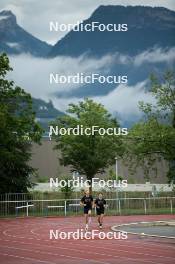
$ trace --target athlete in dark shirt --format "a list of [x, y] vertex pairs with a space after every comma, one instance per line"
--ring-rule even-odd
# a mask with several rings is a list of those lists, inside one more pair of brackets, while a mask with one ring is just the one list
[[93, 203], [93, 198], [89, 193], [89, 191], [86, 191], [84, 196], [83, 196], [81, 200], [80, 205], [84, 207], [85, 222], [86, 224], [85, 229], [88, 230], [88, 224], [90, 223], [91, 219], [91, 214]]
[[100, 193], [98, 197], [97, 199], [96, 197], [95, 204], [96, 208], [96, 212], [98, 217], [97, 220], [98, 218], [99, 227], [102, 228], [104, 213], [106, 205], [106, 202], [104, 198], [103, 197], [102, 193]]

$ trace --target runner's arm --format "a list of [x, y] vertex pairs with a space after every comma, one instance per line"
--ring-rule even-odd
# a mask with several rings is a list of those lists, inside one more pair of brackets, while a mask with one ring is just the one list
[[94, 203], [94, 207], [99, 208], [99, 206], [97, 204], [97, 198]]
[[87, 205], [84, 203], [84, 199], [82, 198], [80, 202], [80, 206], [82, 206], [83, 207]]

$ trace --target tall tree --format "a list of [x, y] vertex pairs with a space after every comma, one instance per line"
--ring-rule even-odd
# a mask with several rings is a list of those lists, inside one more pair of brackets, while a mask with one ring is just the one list
[[[65, 165], [71, 165], [72, 169], [77, 171], [81, 174], [86, 175], [87, 179], [91, 181], [95, 174], [104, 172], [105, 168], [110, 165], [114, 164], [116, 155], [121, 155], [123, 150], [120, 136], [114, 135], [101, 135], [97, 132], [87, 135], [73, 135], [73, 133], [69, 134], [61, 135], [56, 136], [56, 149], [61, 149], [62, 155], [61, 162]], [[106, 129], [110, 127], [118, 129], [119, 125], [117, 121], [111, 117], [107, 110], [100, 104], [97, 103], [89, 99], [87, 99], [75, 105], [76, 104], [70, 104], [68, 110], [67, 109], [68, 114], [56, 120], [55, 124], [60, 128], [76, 128], [77, 126], [81, 126], [85, 129], [95, 126]]]
[[9, 64], [9, 60], [6, 54], [1, 54], [0, 57], [0, 193], [19, 192], [27, 192], [27, 188], [32, 186], [31, 179], [31, 175], [36, 171], [29, 165], [29, 161], [31, 156], [30, 150], [32, 141], [39, 143], [41, 136], [42, 130], [35, 120], [35, 115], [32, 109], [32, 100], [31, 95], [27, 93], [21, 88], [15, 85], [13, 81], [9, 81], [6, 77], [9, 71], [13, 71]]
[[173, 71], [167, 71], [164, 76], [162, 81], [152, 74], [151, 79], [151, 86], [149, 92], [153, 95], [154, 101], [152, 104], [148, 103], [140, 102], [139, 105], [144, 114], [144, 119], [137, 124], [131, 129], [128, 137], [128, 141], [126, 145], [127, 150], [125, 154], [129, 160], [131, 167], [140, 165], [145, 168], [145, 173], [149, 172], [149, 168], [155, 169], [155, 160], [163, 158], [169, 163], [168, 182], [175, 183], [175, 77]]

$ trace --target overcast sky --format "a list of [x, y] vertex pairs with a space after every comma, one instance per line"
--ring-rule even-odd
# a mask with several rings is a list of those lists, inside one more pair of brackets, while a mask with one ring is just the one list
[[53, 44], [66, 34], [62, 32], [49, 32], [49, 21], [57, 21], [61, 24], [63, 23], [67, 24], [71, 23], [73, 24], [77, 22], [88, 18], [96, 8], [100, 5], [107, 5], [111, 4], [120, 5], [138, 5], [163, 6], [173, 10], [175, 10], [175, 0], [37, 0], [0, 0], [0, 10], [10, 10], [14, 12], [17, 17], [18, 22], [22, 27], [35, 36], [43, 40]]

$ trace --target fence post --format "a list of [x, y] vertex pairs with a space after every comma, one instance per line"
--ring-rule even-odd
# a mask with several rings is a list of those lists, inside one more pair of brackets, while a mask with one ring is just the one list
[[120, 199], [118, 199], [119, 214], [121, 215], [121, 206]]
[[116, 208], [116, 215], [118, 215], [118, 199], [117, 198], [115, 199], [116, 203], [115, 202], [116, 206], [115, 205]]
[[9, 203], [8, 204], [9, 198], [8, 200], [9, 196], [7, 199], [8, 194], [6, 192], [5, 197], [5, 201], [7, 201], [5, 204], [5, 216], [9, 215], [8, 214], [8, 210], [7, 207]]
[[147, 199], [144, 199], [144, 209], [146, 215], [147, 213], [146, 200]]
[[29, 214], [29, 212], [28, 209], [29, 211], [28, 203], [27, 201], [27, 218]]
[[65, 217], [67, 214], [67, 201], [65, 199], [65, 206], [64, 204], [65, 213]]
[[173, 208], [172, 199], [170, 199], [170, 202], [171, 214], [173, 213]]
[[15, 206], [15, 214], [17, 218], [18, 215], [18, 210]]

